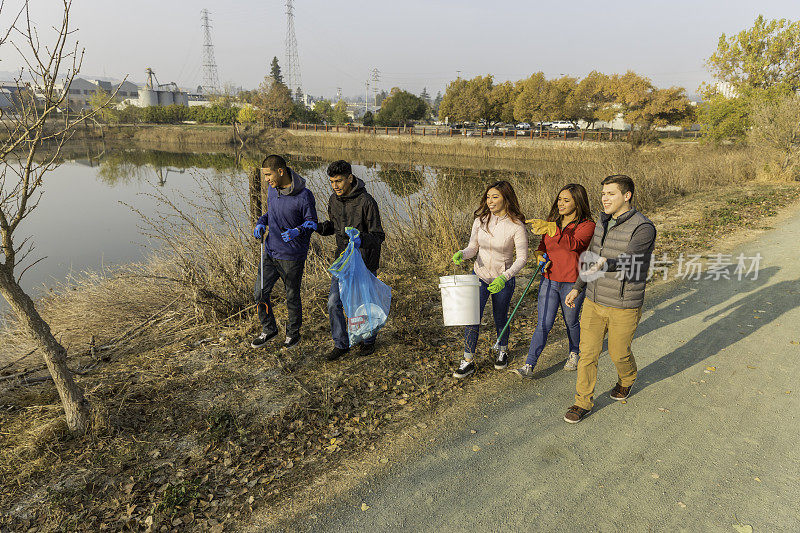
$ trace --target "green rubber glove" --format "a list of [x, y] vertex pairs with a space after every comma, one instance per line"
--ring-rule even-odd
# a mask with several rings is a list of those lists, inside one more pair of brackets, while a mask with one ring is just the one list
[[453, 263], [457, 265], [461, 265], [463, 263], [464, 259], [462, 251], [457, 251], [453, 256], [452, 261], [453, 259]]
[[507, 279], [502, 275], [500, 275], [491, 282], [488, 287], [488, 292], [491, 294], [495, 294], [501, 291], [505, 286]]

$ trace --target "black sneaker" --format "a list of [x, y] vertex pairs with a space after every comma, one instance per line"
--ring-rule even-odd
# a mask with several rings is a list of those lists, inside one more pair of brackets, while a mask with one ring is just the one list
[[279, 334], [277, 331], [270, 333], [262, 333], [257, 337], [251, 341], [251, 348], [259, 348], [264, 346], [267, 342]]
[[505, 350], [499, 350], [496, 360], [494, 364], [494, 368], [500, 370], [508, 368], [508, 352]]
[[282, 343], [282, 348], [285, 349], [289, 348], [299, 343], [300, 339], [300, 335], [297, 336], [292, 338], [287, 336], [283, 344]]
[[474, 374], [475, 370], [475, 366], [473, 361], [462, 360], [457, 370], [453, 372], [453, 377], [458, 379], [462, 379]]
[[338, 359], [343, 355], [347, 353], [349, 350], [348, 348], [344, 348], [334, 347], [326, 356], [327, 361], [334, 361]]
[[375, 350], [375, 345], [374, 343], [368, 344], [362, 343], [359, 348], [358, 356], [368, 356], [373, 354]]

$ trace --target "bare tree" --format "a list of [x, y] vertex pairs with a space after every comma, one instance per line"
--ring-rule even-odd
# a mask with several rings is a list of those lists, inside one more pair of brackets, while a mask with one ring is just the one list
[[[48, 324], [40, 315], [33, 300], [21, 287], [20, 278], [25, 271], [40, 260], [33, 261], [18, 274], [17, 269], [30, 257], [34, 250], [31, 238], [15, 239], [15, 233], [36, 208], [43, 193], [42, 186], [46, 175], [60, 164], [62, 147], [70, 138], [79, 124], [92, 117], [97, 110], [72, 115], [67, 105], [69, 88], [81, 67], [83, 52], [73, 40], [69, 17], [72, 0], [63, 0], [63, 11], [60, 22], [41, 41], [38, 29], [30, 17], [28, 0], [24, 2], [8, 29], [3, 32], [0, 47], [16, 49], [22, 65], [16, 79], [16, 91], [9, 95], [10, 107], [4, 112], [0, 110], [0, 135], [4, 136], [0, 149], [0, 292], [10, 305], [21, 324], [25, 326], [38, 345], [60, 396], [65, 411], [68, 427], [74, 432], [85, 432], [89, 424], [89, 406], [67, 365], [67, 351], [55, 338]], [[0, 14], [5, 6], [4, 0], [0, 0]]]

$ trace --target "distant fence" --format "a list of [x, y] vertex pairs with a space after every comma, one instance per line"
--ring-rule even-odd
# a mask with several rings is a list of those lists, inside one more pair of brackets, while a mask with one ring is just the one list
[[[632, 131], [596, 130], [585, 130], [532, 129], [495, 131], [483, 128], [458, 128], [435, 126], [402, 126], [394, 127], [376, 126], [308, 124], [292, 123], [289, 128], [293, 130], [338, 133], [356, 133], [376, 135], [412, 135], [443, 137], [456, 137], [461, 136], [477, 138], [501, 138], [534, 139], [569, 140], [592, 141], [628, 141]], [[659, 138], [679, 138], [698, 139], [701, 135], [701, 131], [658, 131]]]

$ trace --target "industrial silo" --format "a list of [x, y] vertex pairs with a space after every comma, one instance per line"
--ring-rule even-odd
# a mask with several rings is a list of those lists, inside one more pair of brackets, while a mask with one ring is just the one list
[[140, 105], [144, 107], [155, 106], [159, 105], [157, 92], [154, 90], [145, 88], [138, 90], [139, 100]]
[[177, 105], [188, 107], [189, 105], [188, 94], [183, 91], [177, 90], [173, 93], [174, 103]]
[[164, 106], [168, 106], [174, 104], [173, 92], [168, 90], [160, 90], [157, 92], [158, 96], [158, 105]]

